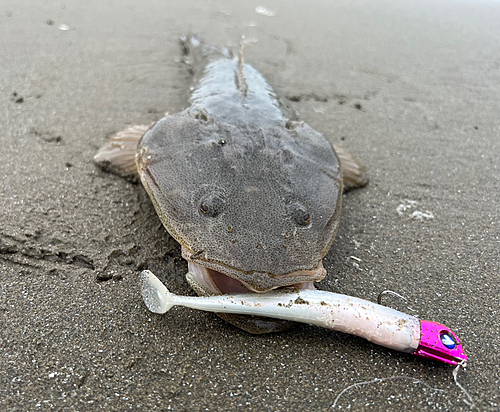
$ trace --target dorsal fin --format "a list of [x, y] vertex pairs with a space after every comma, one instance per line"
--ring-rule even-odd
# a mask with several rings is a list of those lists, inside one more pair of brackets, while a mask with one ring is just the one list
[[242, 38], [240, 42], [240, 48], [238, 60], [238, 65], [236, 73], [236, 83], [239, 91], [242, 93], [243, 97], [246, 97], [247, 95], [248, 90], [248, 86], [245, 80], [244, 75], [243, 68], [244, 70], [244, 36], [242, 36]]

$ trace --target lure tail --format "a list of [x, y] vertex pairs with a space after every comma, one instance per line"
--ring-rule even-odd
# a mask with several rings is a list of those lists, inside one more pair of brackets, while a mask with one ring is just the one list
[[141, 274], [141, 290], [144, 302], [150, 311], [154, 313], [163, 314], [167, 312], [174, 305], [172, 295], [163, 283], [149, 270], [144, 270]]

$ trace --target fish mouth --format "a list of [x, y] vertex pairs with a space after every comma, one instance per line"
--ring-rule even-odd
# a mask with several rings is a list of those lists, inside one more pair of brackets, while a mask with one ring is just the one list
[[314, 282], [322, 280], [326, 275], [326, 271], [323, 266], [321, 259], [315, 269], [309, 270], [299, 270], [289, 273], [281, 275], [276, 275], [260, 272], [244, 272], [215, 262], [202, 260], [183, 247], [182, 250], [182, 255], [188, 262], [188, 273], [186, 276], [187, 281], [199, 295], [209, 296], [214, 295], [244, 293], [250, 293], [254, 292], [261, 293], [274, 289], [286, 287], [292, 287], [298, 289], [315, 289]]

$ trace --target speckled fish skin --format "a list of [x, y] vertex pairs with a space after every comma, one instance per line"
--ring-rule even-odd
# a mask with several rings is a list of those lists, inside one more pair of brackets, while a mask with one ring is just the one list
[[[143, 137], [138, 147], [137, 167], [142, 180], [165, 227], [183, 247], [183, 256], [189, 260], [231, 276], [258, 292], [296, 283], [322, 279], [326, 274], [320, 263], [330, 247], [336, 234], [340, 217], [342, 193], [342, 179], [339, 160], [330, 143], [320, 134], [303, 122], [298, 122], [292, 109], [278, 97], [259, 72], [247, 64], [243, 65], [245, 91], [238, 76], [238, 60], [225, 51], [204, 45], [194, 36], [184, 41], [195, 79], [190, 108], [160, 120]], [[298, 271], [308, 271], [298, 277], [292, 274]], [[208, 204], [208, 212], [204, 213], [200, 207]]]

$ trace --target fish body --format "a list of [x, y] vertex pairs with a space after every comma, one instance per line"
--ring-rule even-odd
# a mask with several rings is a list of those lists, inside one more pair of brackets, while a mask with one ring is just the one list
[[[324, 137], [304, 123], [294, 121], [296, 115], [277, 95], [258, 71], [216, 48], [208, 48], [191, 36], [184, 44], [194, 65], [195, 79], [189, 109], [163, 118], [143, 136], [139, 144], [137, 164], [141, 180], [153, 201], [163, 223], [170, 233], [183, 247], [182, 254], [192, 265], [199, 265], [235, 279], [248, 290], [261, 292], [293, 284], [321, 280], [327, 274], [322, 265], [322, 259], [330, 247], [338, 228], [340, 217], [342, 193], [342, 178], [339, 161], [332, 147]], [[212, 292], [226, 292], [225, 282], [215, 278]]]
[[[243, 47], [238, 57], [223, 49], [208, 45], [192, 35], [182, 39], [184, 58], [194, 76], [189, 109], [164, 117], [143, 133], [145, 128], [135, 127], [118, 134], [96, 156], [96, 163], [115, 171], [128, 169], [127, 173], [137, 173], [148, 193], [165, 228], [182, 245], [182, 256], [190, 263], [188, 281], [197, 293], [204, 296], [253, 291], [260, 293], [286, 286], [309, 287], [327, 275], [321, 261], [330, 248], [339, 227], [344, 186], [362, 186], [368, 182], [364, 168], [352, 155], [342, 150], [341, 160], [333, 147], [322, 135], [298, 119], [289, 104], [277, 94], [258, 71], [243, 61]], [[135, 169], [130, 163], [128, 153], [135, 153]]]

